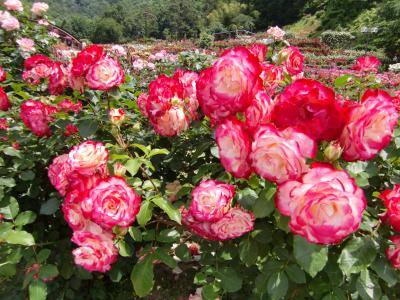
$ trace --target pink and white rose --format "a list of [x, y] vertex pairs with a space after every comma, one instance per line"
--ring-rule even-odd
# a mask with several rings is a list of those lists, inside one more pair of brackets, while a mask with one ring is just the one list
[[104, 174], [106, 168], [108, 157], [108, 151], [102, 143], [98, 142], [91, 141], [87, 141], [73, 147], [69, 154], [68, 162], [73, 170], [83, 175], [89, 176], [97, 173]]
[[16, 42], [21, 50], [25, 52], [35, 52], [35, 43], [32, 39], [26, 38], [20, 38], [22, 39], [17, 39]]
[[21, 1], [17, 0], [7, 0], [4, 2], [4, 6], [8, 9], [7, 10], [11, 11], [15, 11], [22, 12], [23, 10], [23, 6]]
[[36, 2], [32, 4], [31, 12], [36, 16], [41, 16], [47, 12], [49, 8], [49, 5], [47, 3], [41, 2]]
[[114, 87], [118, 86], [124, 82], [124, 73], [117, 60], [107, 57], [101, 59], [96, 62], [90, 67], [86, 76], [87, 83], [90, 88], [94, 90], [109, 90]]

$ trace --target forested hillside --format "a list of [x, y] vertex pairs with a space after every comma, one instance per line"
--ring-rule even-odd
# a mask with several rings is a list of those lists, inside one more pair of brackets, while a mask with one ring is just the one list
[[312, 17], [315, 21], [310, 33], [318, 34], [328, 29], [332, 30], [349, 31], [353, 34], [359, 32], [363, 26], [380, 28], [378, 34], [367, 37], [369, 42], [379, 47], [384, 48], [390, 53], [395, 53], [400, 46], [400, 0], [268, 0], [219, 0], [215, 1], [197, 0], [86, 0], [47, 0], [51, 7], [51, 16], [61, 26], [74, 34], [79, 38], [85, 38], [97, 43], [126, 42], [139, 38], [147, 37], [167, 39], [197, 38], [201, 32], [213, 32], [227, 30], [244, 29], [254, 31], [264, 30], [272, 25], [285, 26], [296, 22], [301, 25], [295, 27], [294, 31], [303, 29], [303, 20]]

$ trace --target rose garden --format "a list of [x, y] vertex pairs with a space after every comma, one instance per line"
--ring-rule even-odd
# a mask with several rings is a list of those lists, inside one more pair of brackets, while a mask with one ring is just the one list
[[378, 58], [367, 53], [356, 57], [346, 68], [320, 66], [313, 55], [306, 56], [308, 42], [320, 49], [320, 41], [288, 39], [280, 27], [271, 27], [264, 33], [245, 39], [231, 39], [200, 48], [187, 41], [153, 44], [144, 49], [134, 49], [121, 45], [87, 44], [80, 49], [64, 45], [57, 32], [50, 29], [47, 3], [26, 4], [16, 0], [5, 0], [0, 14], [0, 299], [324, 299], [392, 300], [400, 297], [400, 133], [397, 127], [400, 107], [399, 74], [386, 70]]

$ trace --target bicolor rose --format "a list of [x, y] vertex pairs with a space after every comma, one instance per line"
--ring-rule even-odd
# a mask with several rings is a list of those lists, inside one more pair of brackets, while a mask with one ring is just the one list
[[389, 223], [393, 228], [395, 230], [400, 232], [400, 185], [396, 184], [393, 188], [394, 189], [388, 189], [382, 192], [379, 197], [381, 199], [384, 201], [384, 204], [387, 209], [387, 211], [384, 216], [383, 219]]
[[105, 272], [111, 269], [111, 265], [118, 259], [118, 250], [115, 246], [111, 235], [107, 233], [94, 233], [86, 231], [75, 231], [71, 240], [80, 247], [74, 250], [73, 249], [74, 260], [76, 264], [81, 266], [90, 272], [94, 271]]
[[238, 112], [242, 111], [250, 105], [254, 97], [262, 88], [262, 81], [260, 77], [261, 69], [258, 59], [251, 54], [249, 50], [243, 47], [239, 47], [225, 51], [223, 54], [211, 67], [202, 71], [197, 82], [197, 98], [204, 113], [216, 124], [222, 121], [226, 118]]
[[0, 111], [8, 111], [11, 106], [11, 104], [9, 100], [8, 96], [5, 92], [1, 86], [0, 89]]
[[166, 111], [163, 115], [157, 118], [153, 121], [151, 121], [153, 127], [157, 134], [168, 137], [178, 135], [185, 131], [189, 128], [190, 123], [189, 119], [185, 113], [184, 109], [179, 107], [172, 107]]
[[374, 158], [376, 154], [386, 147], [390, 142], [393, 136], [393, 133], [398, 121], [398, 114], [396, 109], [389, 94], [382, 90], [367, 90], [362, 97], [360, 104], [354, 106], [350, 111], [350, 117], [346, 125], [340, 138], [340, 142], [344, 150], [343, 154], [343, 158], [347, 161], [366, 160], [370, 160]]
[[121, 177], [125, 175], [127, 170], [127, 168], [122, 164], [118, 162], [116, 163], [115, 163], [113, 168], [114, 170], [114, 175], [117, 176]]
[[257, 174], [266, 179], [277, 183], [281, 183], [290, 180], [297, 180], [302, 174], [308, 170], [308, 166], [306, 162], [306, 158], [311, 158], [315, 156], [317, 148], [316, 143], [308, 136], [291, 128], [283, 130], [278, 130], [272, 125], [263, 125], [254, 134], [250, 157], [252, 167]]
[[29, 100], [21, 104], [20, 116], [26, 127], [28, 127], [35, 135], [39, 137], [50, 136], [51, 134], [49, 123], [52, 119], [51, 118], [51, 113], [55, 112], [55, 108], [47, 105], [39, 101]]
[[67, 176], [72, 170], [69, 164], [68, 163], [68, 154], [64, 154], [55, 158], [50, 166], [49, 165], [48, 172], [48, 176], [52, 184], [57, 190], [61, 196], [65, 196], [66, 195], [69, 183]]
[[195, 219], [186, 208], [182, 207], [181, 210], [182, 220], [182, 224], [188, 227], [189, 230], [193, 233], [205, 239], [210, 240], [217, 240], [217, 238], [211, 231], [211, 224], [213, 223], [207, 222], [200, 222]]
[[69, 157], [68, 162], [73, 170], [83, 175], [87, 176], [98, 173], [103, 174], [107, 164], [108, 158], [108, 151], [102, 143], [98, 142], [91, 141], [87, 141], [73, 147], [69, 153]]
[[108, 57], [105, 57], [96, 62], [90, 67], [86, 76], [87, 83], [90, 88], [94, 90], [109, 90], [114, 87], [121, 85], [124, 81], [124, 72], [120, 66], [118, 61]]
[[111, 109], [108, 114], [110, 119], [111, 123], [118, 126], [122, 124], [124, 121], [126, 117], [126, 115], [123, 109], [119, 108], [114, 108], [116, 109]]
[[71, 73], [74, 77], [85, 77], [90, 67], [105, 56], [105, 54], [103, 48], [99, 46], [95, 45], [90, 45], [92, 46], [87, 47], [78, 53], [76, 57], [72, 60]]
[[214, 180], [208, 180], [203, 182], [192, 190], [192, 201], [189, 209], [190, 213], [196, 220], [201, 221], [205, 221], [214, 222], [220, 220], [229, 210], [231, 206], [231, 203], [235, 193], [235, 189], [233, 185], [227, 184]]
[[47, 11], [49, 8], [48, 4], [43, 2], [36, 2], [32, 4], [31, 12], [36, 16], [40, 16], [47, 12]]
[[248, 212], [239, 207], [234, 207], [227, 213], [218, 221], [211, 224], [211, 231], [218, 241], [223, 241], [232, 239], [237, 238], [253, 230], [254, 226], [254, 222], [255, 218], [253, 212]]
[[84, 230], [87, 225], [88, 219], [84, 217], [84, 216], [81, 209], [81, 205], [80, 203], [68, 202], [64, 202], [62, 206], [62, 210], [64, 217], [65, 220], [73, 231], [79, 231]]
[[251, 131], [256, 130], [260, 125], [264, 125], [270, 122], [270, 115], [272, 108], [272, 101], [270, 97], [264, 91], [260, 91], [255, 97], [249, 107], [248, 106], [244, 113], [246, 119], [245, 122], [247, 128]]
[[110, 229], [114, 226], [128, 227], [134, 222], [135, 218], [139, 211], [141, 202], [141, 197], [130, 187], [129, 187], [124, 179], [120, 177], [113, 176], [103, 180], [91, 189], [82, 203], [82, 209], [85, 215], [91, 218], [95, 222], [106, 229]]
[[357, 71], [364, 72], [377, 72], [379, 67], [381, 64], [381, 63], [377, 57], [373, 56], [365, 56], [357, 58], [356, 62], [353, 66], [352, 69]]
[[250, 152], [251, 142], [248, 134], [244, 127], [244, 123], [240, 121], [235, 117], [231, 117], [218, 126], [216, 132], [216, 140], [218, 145], [220, 160], [226, 171], [231, 173], [238, 178], [247, 178], [252, 172], [248, 159]]
[[57, 95], [62, 94], [67, 87], [68, 85], [68, 78], [67, 71], [63, 65], [59, 62], [55, 62], [52, 66], [52, 71], [49, 77], [48, 87], [49, 89], [50, 94], [55, 95]]
[[345, 238], [359, 228], [362, 220], [362, 215], [366, 207], [366, 200], [362, 189], [357, 186], [354, 179], [350, 177], [346, 171], [341, 170], [337, 170], [328, 164], [318, 163], [314, 163], [309, 171], [303, 175], [301, 179], [294, 181], [287, 181], [279, 186], [276, 197], [276, 207], [282, 214], [290, 217], [289, 227], [294, 233], [303, 237], [312, 243], [325, 244], [338, 244]]
[[82, 108], [82, 102], [78, 101], [77, 103], [72, 102], [70, 99], [65, 99], [63, 100], [57, 104], [57, 109], [68, 113], [68, 112], [72, 112], [76, 113], [80, 111]]
[[274, 104], [271, 114], [271, 121], [279, 128], [295, 127], [301, 130], [317, 141], [324, 140], [330, 141], [338, 139], [343, 129], [347, 118], [341, 103], [336, 100], [334, 91], [330, 88], [317, 81], [309, 79], [300, 79], [285, 88], [283, 93], [279, 94], [276, 98]]
[[2, 82], [6, 80], [6, 77], [7, 75], [5, 71], [1, 66], [0, 68], [0, 82]]
[[279, 54], [280, 59], [283, 61], [283, 65], [289, 74], [289, 75], [294, 76], [299, 74], [303, 72], [304, 66], [304, 57], [303, 55], [298, 48], [291, 46], [289, 46], [289, 47], [282, 50]]
[[386, 256], [389, 260], [394, 268], [399, 269], [400, 269], [400, 236], [392, 236], [388, 239], [394, 244], [387, 248], [385, 252]]
[[254, 43], [248, 47], [249, 51], [261, 62], [264, 62], [266, 57], [268, 50], [267, 46], [264, 44]]
[[51, 75], [53, 71], [53, 67], [54, 63], [45, 55], [38, 54], [32, 56], [25, 60], [24, 65], [24, 71], [22, 75], [22, 78], [32, 84], [38, 84], [40, 81], [40, 79], [47, 78]]
[[261, 63], [262, 71], [260, 75], [260, 76], [263, 81], [264, 88], [267, 94], [272, 97], [275, 93], [276, 90], [279, 85], [284, 79], [284, 73], [282, 67], [276, 66], [272, 64], [264, 63], [262, 65]]
[[148, 114], [146, 109], [148, 97], [148, 94], [144, 93], [142, 93], [138, 96], [137, 101], [137, 103], [139, 110], [144, 116], [148, 117]]

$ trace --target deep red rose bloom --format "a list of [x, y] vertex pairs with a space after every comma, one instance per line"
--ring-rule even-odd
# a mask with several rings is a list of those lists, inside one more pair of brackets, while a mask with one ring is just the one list
[[78, 77], [85, 76], [90, 67], [104, 56], [105, 56], [105, 54], [102, 47], [95, 45], [91, 45], [83, 50], [73, 59], [72, 64], [71, 72], [73, 76]]
[[2, 87], [0, 87], [0, 111], [7, 111], [11, 106], [11, 104], [7, 95], [4, 91]]
[[317, 141], [324, 140], [330, 141], [337, 139], [340, 135], [347, 119], [347, 115], [342, 107], [342, 104], [335, 99], [335, 92], [330, 88], [323, 85], [317, 81], [309, 79], [300, 79], [287, 87], [284, 92], [278, 95], [275, 100], [275, 104], [272, 110], [271, 117], [272, 122], [279, 128], [296, 127]]

